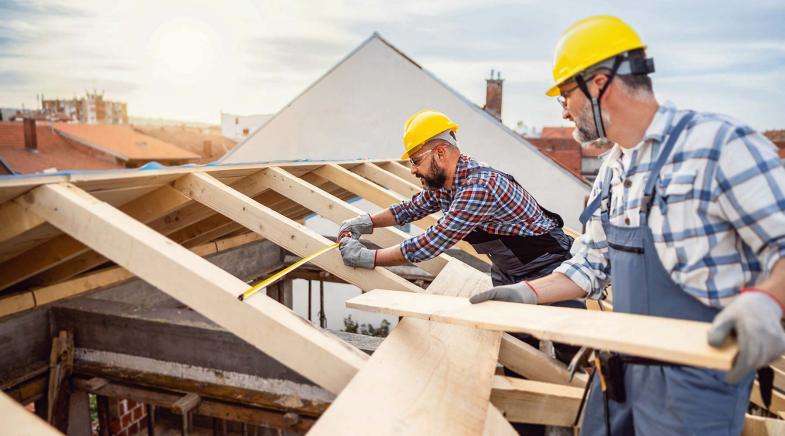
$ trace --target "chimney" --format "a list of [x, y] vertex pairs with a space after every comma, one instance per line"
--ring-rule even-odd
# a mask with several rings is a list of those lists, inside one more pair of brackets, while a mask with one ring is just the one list
[[[502, 100], [502, 93], [503, 79], [501, 77], [500, 72], [496, 72], [491, 69], [490, 78], [486, 80], [486, 103], [483, 109], [492, 115], [498, 120], [501, 121]], [[494, 73], [496, 73], [496, 77], [494, 79]]]
[[34, 118], [24, 118], [23, 121], [25, 148], [32, 152], [37, 152], [37, 143], [36, 126], [36, 122]]
[[209, 158], [212, 154], [212, 142], [209, 140], [205, 140], [203, 143], [203, 157]]

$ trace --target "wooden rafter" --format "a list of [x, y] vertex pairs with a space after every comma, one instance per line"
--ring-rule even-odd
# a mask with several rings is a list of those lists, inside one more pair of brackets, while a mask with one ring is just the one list
[[339, 392], [366, 358], [363, 353], [305, 322], [292, 311], [262, 294], [246, 302], [239, 302], [236, 297], [248, 288], [245, 283], [105, 203], [100, 202], [74, 185], [42, 185], [24, 195], [24, 200], [34, 212], [54, 225], [195, 310], [286, 365], [332, 392]]

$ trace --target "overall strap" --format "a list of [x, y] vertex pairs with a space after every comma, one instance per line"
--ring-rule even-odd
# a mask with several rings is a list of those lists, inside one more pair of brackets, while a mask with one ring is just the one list
[[605, 218], [607, 216], [609, 205], [610, 189], [610, 185], [612, 177], [612, 172], [608, 169], [601, 184], [601, 192], [590, 202], [579, 216], [579, 220], [584, 227], [594, 213], [600, 208]]
[[644, 188], [643, 197], [640, 209], [641, 219], [643, 224], [645, 218], [648, 217], [654, 196], [654, 189], [658, 180], [660, 175], [660, 171], [668, 159], [680, 135], [696, 114], [689, 110], [681, 119], [675, 127], [669, 132], [668, 137], [654, 165], [650, 170], [648, 179]]

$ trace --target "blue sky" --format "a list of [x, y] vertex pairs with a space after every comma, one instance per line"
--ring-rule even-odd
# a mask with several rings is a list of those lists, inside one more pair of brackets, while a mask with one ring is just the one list
[[220, 111], [236, 113], [271, 113], [277, 111], [375, 31], [478, 105], [484, 103], [485, 79], [491, 69], [500, 70], [505, 80], [503, 119], [511, 127], [521, 121], [530, 126], [561, 125], [557, 103], [543, 94], [550, 82], [551, 53], [561, 31], [569, 24], [588, 15], [613, 13], [635, 27], [656, 61], [655, 90], [660, 100], [672, 100], [679, 106], [729, 114], [759, 129], [785, 128], [785, 1], [664, 1], [638, 2], [606, 1], [408, 1], [167, 1], [0, 1], [0, 107], [36, 106], [36, 94], [65, 98], [84, 94], [85, 89], [105, 90], [107, 98], [128, 101], [130, 114], [217, 123]]

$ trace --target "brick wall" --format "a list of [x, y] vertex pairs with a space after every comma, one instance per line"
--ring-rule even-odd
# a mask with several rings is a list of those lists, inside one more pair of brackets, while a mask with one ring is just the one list
[[137, 434], [141, 432], [146, 432], [147, 420], [146, 410], [144, 404], [125, 399], [117, 399], [109, 398], [109, 420], [110, 434], [117, 436], [129, 436]]

